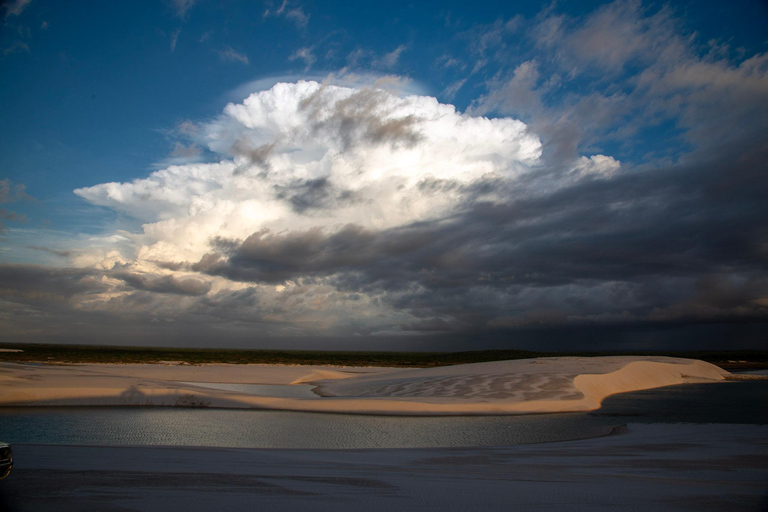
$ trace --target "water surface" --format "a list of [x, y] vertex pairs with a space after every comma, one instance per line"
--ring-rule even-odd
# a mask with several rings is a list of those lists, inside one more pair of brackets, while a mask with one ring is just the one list
[[721, 383], [676, 386], [609, 397], [600, 410], [589, 413], [572, 413], [507, 416], [409, 417], [377, 416], [232, 409], [204, 409], [145, 407], [90, 407], [0, 408], [0, 440], [12, 443], [113, 445], [167, 445], [272, 448], [316, 448], [321, 449], [435, 447], [506, 445], [564, 440], [605, 435], [619, 424], [644, 422], [743, 423], [768, 423], [768, 381], [742, 381]]

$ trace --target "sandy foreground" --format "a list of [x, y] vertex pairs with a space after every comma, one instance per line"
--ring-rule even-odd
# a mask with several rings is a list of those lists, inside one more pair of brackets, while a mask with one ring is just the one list
[[15, 445], [16, 464], [13, 475], [0, 483], [0, 509], [9, 512], [95, 510], [110, 512], [183, 510], [187, 512], [208, 511], [363, 511], [428, 510], [435, 511], [514, 510], [559, 511], [563, 510], [682, 511], [768, 511], [768, 425], [629, 424], [626, 434], [585, 440], [501, 447], [373, 450], [270, 450], [210, 448]]
[[[498, 414], [586, 411], [597, 409], [604, 398], [613, 394], [685, 383], [723, 380], [729, 373], [703, 361], [677, 358], [617, 356], [593, 358], [571, 357], [502, 361], [423, 369], [345, 368], [310, 366], [216, 365], [187, 366], [174, 364], [114, 365], [44, 365], [0, 363], [0, 406], [166, 406], [248, 408], [347, 413], [415, 415]], [[270, 390], [250, 390], [212, 389], [209, 384], [248, 384], [269, 385], [274, 396], [270, 396]], [[281, 392], [311, 386], [317, 396], [296, 399]]]

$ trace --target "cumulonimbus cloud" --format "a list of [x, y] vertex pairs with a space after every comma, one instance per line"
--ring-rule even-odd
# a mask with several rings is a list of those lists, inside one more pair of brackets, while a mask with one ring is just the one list
[[[218, 120], [202, 127], [201, 142], [222, 158], [220, 162], [172, 166], [130, 183], [107, 183], [74, 191], [93, 204], [123, 212], [145, 222], [139, 252], [141, 259], [165, 261], [196, 261], [209, 251], [211, 238], [244, 239], [261, 230], [276, 232], [322, 228], [333, 232], [350, 222], [371, 229], [383, 229], [441, 217], [463, 204], [463, 188], [482, 180], [510, 179], [527, 172], [540, 156], [540, 141], [521, 122], [507, 118], [492, 119], [468, 116], [425, 95], [401, 97], [380, 89], [341, 87], [313, 82], [279, 83], [268, 90], [253, 94], [240, 104], [229, 104]], [[490, 189], [485, 196], [491, 200], [495, 193]]]
[[[86, 200], [142, 220], [140, 233], [120, 232], [120, 252], [78, 251], [78, 265], [91, 270], [24, 268], [32, 283], [52, 278], [64, 291], [48, 299], [30, 285], [18, 284], [14, 301], [35, 308], [43, 299], [53, 303], [64, 318], [71, 309], [92, 319], [119, 317], [136, 325], [164, 325], [173, 321], [186, 328], [228, 330], [230, 336], [382, 336], [402, 333], [481, 332], [545, 325], [554, 326], [719, 320], [756, 321], [766, 317], [764, 282], [753, 262], [759, 250], [765, 206], [751, 177], [756, 159], [722, 160], [626, 173], [619, 161], [607, 155], [580, 156], [563, 168], [546, 168], [538, 136], [516, 119], [476, 117], [424, 95], [398, 95], [376, 87], [335, 85], [302, 81], [279, 84], [227, 106], [219, 117], [184, 132], [219, 161], [173, 165], [131, 182], [101, 184], [74, 191]], [[703, 290], [736, 290], [733, 302], [713, 302]], [[733, 192], [730, 196], [712, 195], [726, 174]], [[702, 285], [709, 278], [717, 287]]]

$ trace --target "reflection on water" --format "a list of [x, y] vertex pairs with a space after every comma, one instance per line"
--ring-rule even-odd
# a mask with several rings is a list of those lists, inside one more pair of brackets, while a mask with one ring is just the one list
[[528, 443], [596, 436], [610, 432], [612, 426], [590, 420], [581, 414], [481, 417], [395, 417], [229, 409], [137, 408], [0, 408], [0, 434], [3, 440], [14, 443], [130, 445], [177, 445], [282, 448], [342, 448], [472, 446]]
[[603, 409], [592, 413], [580, 413], [482, 417], [392, 417], [254, 410], [162, 408], [143, 407], [127, 408], [0, 408], [0, 440], [13, 443], [126, 445], [176, 445], [267, 448], [332, 448], [436, 447], [500, 445], [553, 441], [602, 435], [610, 432], [614, 425], [633, 422], [690, 422], [767, 423], [768, 382], [745, 382], [679, 386], [614, 396], [605, 401]]
[[604, 400], [601, 409], [589, 414], [595, 417], [611, 417], [626, 422], [670, 422], [717, 423], [768, 424], [768, 381], [730, 381], [707, 384], [688, 384], [615, 395]]

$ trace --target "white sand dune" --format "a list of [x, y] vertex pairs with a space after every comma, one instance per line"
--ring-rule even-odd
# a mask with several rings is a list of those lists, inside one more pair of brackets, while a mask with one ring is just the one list
[[[570, 357], [503, 361], [422, 369], [360, 368], [340, 368], [305, 366], [222, 365], [181, 366], [173, 365], [44, 365], [0, 364], [0, 405], [33, 406], [141, 405], [250, 408], [346, 413], [417, 415], [512, 414], [595, 410], [607, 396], [617, 393], [685, 383], [723, 380], [729, 373], [711, 364], [691, 359], [617, 356], [594, 358]], [[315, 383], [322, 400], [265, 396], [198, 386], [190, 382], [213, 383], [274, 384], [285, 385]]]

